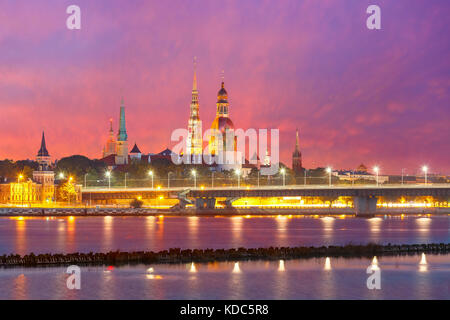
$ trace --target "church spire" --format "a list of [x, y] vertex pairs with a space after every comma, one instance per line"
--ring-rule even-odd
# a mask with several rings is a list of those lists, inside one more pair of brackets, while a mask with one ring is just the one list
[[193, 83], [193, 87], [192, 91], [195, 92], [193, 91], [198, 91], [197, 80], [196, 70], [197, 68], [197, 57], [194, 57], [194, 70]]
[[38, 152], [38, 157], [48, 157], [49, 155], [49, 154], [46, 148], [45, 135], [43, 130], [42, 135], [41, 146]]
[[295, 151], [299, 152], [299, 132], [297, 127], [296, 132], [296, 140]]
[[126, 123], [125, 118], [125, 113], [124, 98], [122, 97], [121, 101], [120, 112], [119, 127], [118, 140], [121, 141], [127, 141]]

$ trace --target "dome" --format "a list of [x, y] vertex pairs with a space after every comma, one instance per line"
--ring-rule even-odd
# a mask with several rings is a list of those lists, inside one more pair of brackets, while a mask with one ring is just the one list
[[225, 133], [226, 130], [234, 130], [234, 125], [230, 118], [226, 117], [217, 117], [213, 122], [211, 129], [215, 129], [220, 131], [221, 133]]
[[225, 88], [224, 87], [224, 82], [222, 82], [221, 88], [218, 93], [218, 100], [221, 101], [226, 101], [228, 97], [228, 94]]

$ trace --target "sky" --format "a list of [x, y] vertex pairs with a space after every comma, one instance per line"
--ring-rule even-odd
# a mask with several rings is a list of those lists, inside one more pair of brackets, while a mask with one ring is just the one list
[[[237, 0], [106, 1], [78, 0], [0, 0], [0, 159], [33, 159], [39, 149], [41, 133], [45, 130], [48, 150], [54, 159], [77, 154], [99, 159], [108, 134], [110, 117], [117, 131], [121, 95], [124, 95], [130, 150], [135, 142], [144, 153], [155, 153], [174, 145], [169, 139], [173, 130], [187, 127], [193, 75], [193, 56], [197, 57], [200, 114], [204, 129], [210, 127], [215, 115], [215, 104], [223, 70], [230, 103], [230, 116], [236, 128], [280, 129], [281, 161], [289, 165], [295, 144], [295, 129], [300, 130], [300, 146], [305, 168], [325, 166], [352, 169], [363, 163], [369, 167], [377, 165], [383, 173], [417, 173], [423, 165], [428, 165], [431, 172], [450, 174], [450, 58], [450, 24], [450, 2], [446, 0], [344, 0]], [[370, 30], [366, 27], [367, 7], [373, 3], [381, 7], [381, 30]], [[81, 7], [81, 30], [68, 30], [66, 8], [73, 3]]]

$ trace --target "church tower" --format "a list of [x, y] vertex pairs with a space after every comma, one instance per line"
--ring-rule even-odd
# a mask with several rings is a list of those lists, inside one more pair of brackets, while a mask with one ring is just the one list
[[188, 133], [187, 142], [186, 153], [190, 155], [201, 155], [203, 150], [202, 133], [202, 123], [199, 116], [199, 94], [197, 85], [196, 64], [196, 59], [194, 59], [194, 73], [193, 82], [192, 97], [190, 107], [190, 116], [188, 126]]
[[41, 200], [44, 202], [51, 202], [54, 198], [54, 193], [55, 189], [54, 182], [54, 172], [51, 168], [51, 159], [48, 151], [46, 147], [45, 135], [43, 131], [41, 142], [41, 146], [37, 154], [36, 160], [39, 164], [39, 168], [37, 171], [33, 171], [33, 180], [38, 183], [42, 185], [41, 194]]
[[110, 120], [110, 127], [108, 139], [104, 148], [103, 153], [103, 158], [104, 158], [110, 155], [116, 154], [116, 142], [114, 133], [113, 128], [113, 122], [111, 118]]
[[120, 109], [119, 130], [117, 138], [116, 147], [116, 164], [120, 165], [124, 164], [128, 164], [128, 138], [126, 130], [125, 111], [124, 100], [122, 97]]
[[302, 157], [301, 153], [299, 149], [299, 132], [297, 128], [296, 133], [296, 142], [295, 149], [293, 153], [292, 160], [292, 168], [295, 173], [295, 174], [299, 174], [303, 173], [302, 161]]

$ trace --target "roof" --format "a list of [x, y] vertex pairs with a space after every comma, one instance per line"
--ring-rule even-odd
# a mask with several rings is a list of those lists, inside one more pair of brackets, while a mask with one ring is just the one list
[[49, 157], [49, 154], [46, 148], [46, 145], [44, 131], [42, 134], [41, 146], [38, 152], [37, 156], [40, 157]]
[[131, 153], [138, 153], [140, 154], [141, 152], [137, 146], [135, 142], [134, 146], [130, 152]]

